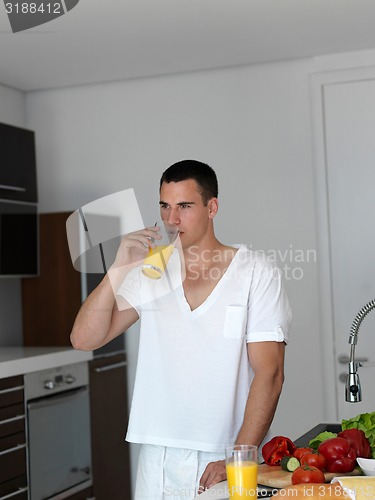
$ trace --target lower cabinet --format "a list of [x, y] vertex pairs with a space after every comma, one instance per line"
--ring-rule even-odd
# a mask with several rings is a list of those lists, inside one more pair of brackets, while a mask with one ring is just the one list
[[126, 355], [121, 353], [94, 359], [89, 362], [92, 445], [92, 460], [94, 496], [96, 500], [131, 500], [130, 473], [129, 444], [124, 440], [126, 432], [128, 419], [126, 367]]

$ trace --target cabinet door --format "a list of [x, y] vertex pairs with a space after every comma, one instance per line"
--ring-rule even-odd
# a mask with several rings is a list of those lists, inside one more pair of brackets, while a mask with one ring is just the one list
[[21, 201], [37, 202], [37, 196], [36, 165], [34, 132], [21, 128], [0, 123], [0, 148], [2, 160], [2, 167], [0, 173], [0, 198]]
[[125, 353], [96, 359], [90, 361], [90, 388], [92, 444], [93, 487], [96, 500], [131, 500], [130, 485], [129, 446], [124, 439], [128, 422], [127, 399], [126, 362]]
[[76, 316], [81, 305], [81, 290], [80, 273], [74, 269], [71, 261], [66, 234], [66, 221], [71, 212], [40, 214], [40, 272], [38, 277], [22, 279], [23, 323], [24, 346], [70, 346], [70, 333]]

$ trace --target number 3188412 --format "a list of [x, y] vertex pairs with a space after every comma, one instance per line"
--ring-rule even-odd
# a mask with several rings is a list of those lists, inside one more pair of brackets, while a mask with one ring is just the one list
[[5, 4], [7, 14], [36, 14], [40, 13], [55, 14], [63, 14], [62, 5], [56, 2], [52, 3], [31, 3], [22, 2], [14, 4], [8, 3]]

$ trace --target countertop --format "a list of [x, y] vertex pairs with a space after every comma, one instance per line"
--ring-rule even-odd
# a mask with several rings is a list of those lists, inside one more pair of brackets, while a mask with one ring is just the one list
[[76, 350], [69, 347], [0, 347], [0, 378], [4, 378], [52, 368], [77, 363], [83, 361], [89, 361], [94, 357], [92, 352]]

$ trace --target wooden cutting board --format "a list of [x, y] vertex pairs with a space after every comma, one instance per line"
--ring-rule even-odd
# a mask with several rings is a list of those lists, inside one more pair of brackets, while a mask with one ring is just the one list
[[[293, 484], [291, 479], [293, 473], [285, 471], [279, 466], [269, 466], [265, 464], [258, 465], [258, 484], [269, 487], [274, 488], [283, 488]], [[360, 471], [355, 468], [353, 472], [347, 473], [333, 473], [325, 472], [324, 474], [326, 482], [330, 482], [334, 477], [345, 476], [356, 476], [361, 475]]]

